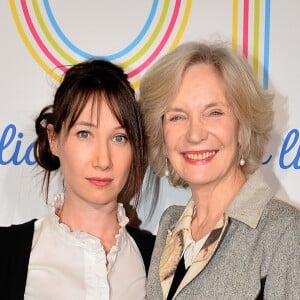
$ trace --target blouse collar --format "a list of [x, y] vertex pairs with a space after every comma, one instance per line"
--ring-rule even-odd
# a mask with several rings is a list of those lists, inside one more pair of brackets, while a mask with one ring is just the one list
[[[61, 222], [59, 217], [56, 213], [62, 206], [64, 202], [64, 193], [62, 192], [56, 195], [52, 203], [49, 218], [50, 222], [55, 231], [62, 235], [63, 239], [83, 248], [87, 251], [92, 252], [101, 252], [105, 255], [105, 252], [100, 240], [96, 237], [88, 233], [80, 231], [71, 231], [68, 225]], [[111, 268], [116, 259], [117, 253], [124, 238], [125, 227], [129, 221], [122, 203], [118, 203], [117, 212], [117, 217], [120, 228], [118, 232], [115, 237], [116, 239], [116, 243], [110, 250], [106, 257], [108, 264], [108, 269]]]

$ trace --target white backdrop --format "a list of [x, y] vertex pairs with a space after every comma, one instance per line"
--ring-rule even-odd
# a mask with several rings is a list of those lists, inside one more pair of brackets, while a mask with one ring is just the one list
[[[65, 66], [81, 61], [92, 56], [104, 57], [124, 66], [134, 87], [138, 93], [139, 80], [145, 71], [157, 58], [184, 41], [197, 40], [227, 40], [233, 48], [243, 52], [263, 85], [276, 93], [275, 105], [276, 113], [273, 135], [265, 159], [268, 163], [261, 167], [267, 179], [279, 197], [298, 206], [300, 202], [298, 193], [300, 180], [300, 147], [298, 114], [300, 110], [299, 92], [300, 64], [298, 59], [300, 51], [300, 2], [296, 0], [279, 0], [275, 1], [245, 0], [175, 0], [171, 1], [153, 0], [88, 0], [32, 0], [8, 0], [0, 2], [1, 43], [0, 54], [1, 63], [0, 82], [1, 109], [0, 116], [0, 225], [22, 222], [35, 217], [40, 217], [46, 213], [46, 207], [40, 190], [41, 176], [35, 165], [32, 153], [32, 143], [34, 139], [34, 119], [43, 106], [51, 102], [54, 92]], [[157, 228], [159, 218], [164, 209], [174, 203], [186, 203], [189, 196], [189, 191], [171, 188], [164, 179], [158, 206], [151, 220], [145, 220], [149, 207], [145, 204], [138, 210], [144, 227], [154, 232]], [[56, 183], [50, 194], [55, 194], [60, 187]]]

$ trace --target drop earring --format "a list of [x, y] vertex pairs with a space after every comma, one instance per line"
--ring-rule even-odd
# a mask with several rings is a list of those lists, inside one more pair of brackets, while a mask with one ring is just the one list
[[169, 177], [170, 173], [168, 167], [168, 160], [166, 157], [165, 162], [165, 168], [164, 175], [167, 177]]
[[240, 166], [244, 166], [246, 163], [245, 159], [244, 158], [243, 153], [239, 161], [239, 163]]

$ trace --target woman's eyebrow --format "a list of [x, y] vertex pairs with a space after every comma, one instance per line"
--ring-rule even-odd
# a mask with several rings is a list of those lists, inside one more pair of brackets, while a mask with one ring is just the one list
[[185, 111], [181, 108], [175, 107], [169, 107], [166, 109], [166, 113], [169, 112], [183, 112]]
[[[204, 105], [204, 109], [211, 108], [211, 107], [220, 106], [227, 107], [228, 105], [228, 104], [221, 101], [214, 101], [209, 103], [208, 103]], [[174, 107], [171, 106], [166, 109], [166, 113], [169, 112], [185, 112], [185, 110], [179, 107], [174, 106]]]
[[93, 127], [97, 127], [97, 125], [93, 123], [85, 121], [79, 121], [81, 122], [77, 122], [76, 121], [75, 126], [82, 126]]
[[[87, 121], [82, 121], [75, 123], [74, 127], [75, 126], [80, 126], [93, 127], [95, 128], [100, 127], [98, 125]], [[123, 126], [119, 125], [114, 128], [116, 130], [120, 129], [124, 129], [125, 131], [125, 128]]]

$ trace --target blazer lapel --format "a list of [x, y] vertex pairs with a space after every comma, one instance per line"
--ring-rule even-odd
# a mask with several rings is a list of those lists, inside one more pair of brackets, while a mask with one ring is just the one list
[[159, 274], [164, 300], [167, 296], [172, 283], [177, 266], [182, 256], [184, 245], [185, 238], [189, 231], [190, 225], [194, 210], [194, 202], [191, 200], [187, 205], [182, 215], [176, 224], [174, 229], [168, 231], [168, 235], [166, 239], [166, 243], [160, 260]]
[[202, 271], [211, 259], [216, 250], [219, 243], [223, 234], [228, 223], [228, 217], [224, 214], [222, 218], [218, 222], [215, 227], [215, 229], [211, 232], [195, 260], [191, 265], [188, 270], [181, 282], [175, 294], [175, 296], [189, 283]]

